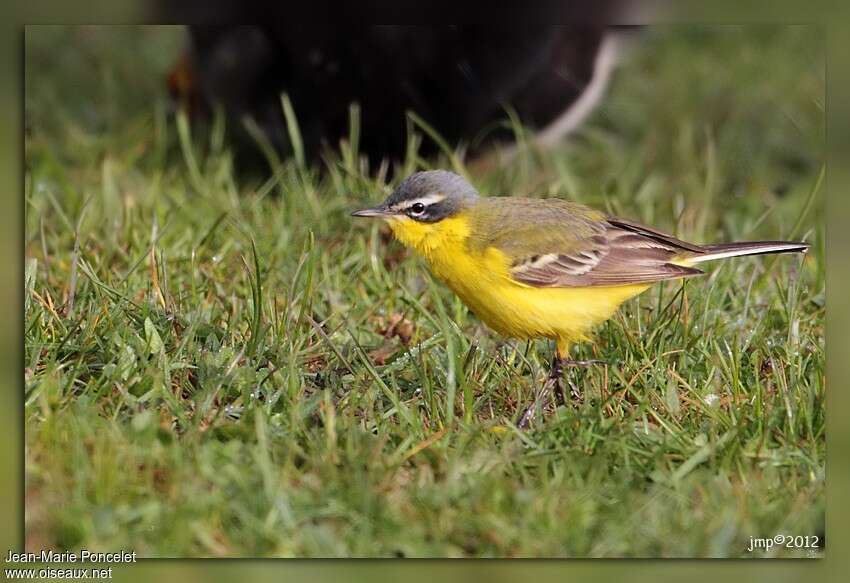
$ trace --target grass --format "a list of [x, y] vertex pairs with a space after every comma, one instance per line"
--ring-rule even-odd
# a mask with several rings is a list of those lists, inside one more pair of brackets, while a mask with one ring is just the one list
[[[27, 31], [25, 406], [27, 548], [133, 549], [149, 557], [222, 556], [494, 556], [627, 557], [820, 556], [820, 551], [775, 548], [767, 553], [746, 553], [750, 537], [823, 534], [825, 501], [824, 258], [823, 196], [819, 189], [823, 155], [823, 69], [817, 31], [802, 27], [670, 27], [651, 31], [620, 71], [604, 105], [572, 140], [546, 153], [523, 145], [512, 162], [471, 176], [483, 192], [560, 195], [646, 222], [696, 241], [804, 237], [814, 245], [807, 257], [746, 258], [713, 265], [705, 278], [657, 286], [628, 304], [575, 356], [605, 359], [608, 365], [570, 373], [587, 397], [576, 407], [560, 408], [523, 433], [513, 425], [544, 377], [551, 346], [498, 338], [377, 225], [351, 222], [350, 209], [385, 196], [388, 166], [369, 167], [358, 153], [356, 115], [352, 135], [323, 165], [269, 155], [269, 172], [257, 177], [237, 175], [221, 118], [206, 128], [169, 113], [160, 79], [181, 41], [179, 29], [34, 27]], [[396, 173], [449, 165], [449, 157], [424, 161], [413, 152]], [[297, 105], [284, 101], [292, 135], [297, 138]]]

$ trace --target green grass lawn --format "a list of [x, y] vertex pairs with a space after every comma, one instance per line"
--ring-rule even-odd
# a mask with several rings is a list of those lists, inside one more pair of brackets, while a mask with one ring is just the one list
[[[809, 255], [741, 259], [709, 265], [706, 277], [656, 286], [628, 304], [575, 357], [605, 359], [607, 365], [569, 373], [587, 397], [577, 406], [557, 409], [523, 433], [513, 425], [545, 377], [552, 346], [500, 338], [489, 331], [377, 224], [352, 221], [349, 210], [384, 198], [392, 168], [366, 165], [358, 154], [356, 131], [324, 165], [271, 157], [266, 173], [251, 177], [236, 172], [223, 123], [203, 127], [169, 113], [162, 77], [182, 43], [179, 29], [35, 28], [27, 29], [25, 404], [26, 548], [133, 549], [141, 556], [556, 556], [560, 557], [819, 556], [821, 551], [774, 548], [770, 553], [747, 553], [750, 537], [823, 534], [825, 503], [824, 211], [821, 191], [824, 78], [820, 36], [808, 28], [663, 28], [649, 32], [618, 72], [606, 101], [582, 130], [562, 146], [545, 153], [525, 146], [511, 163], [472, 176], [483, 193], [561, 196], [645, 222], [697, 242], [805, 237], [813, 246]], [[397, 175], [428, 167], [451, 167], [450, 157], [427, 161], [411, 155]]]

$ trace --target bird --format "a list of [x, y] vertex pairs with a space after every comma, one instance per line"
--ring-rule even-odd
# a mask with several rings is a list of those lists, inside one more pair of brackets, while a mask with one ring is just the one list
[[[740, 256], [808, 251], [809, 244], [799, 241], [749, 241], [702, 245], [687, 242], [651, 227], [559, 198], [537, 198], [513, 196], [483, 196], [462, 176], [446, 170], [419, 171], [405, 178], [379, 206], [353, 211], [352, 216], [386, 220], [395, 238], [424, 258], [434, 276], [450, 288], [480, 320], [500, 335], [518, 339], [550, 339], [556, 345], [551, 366], [539, 398], [554, 397], [559, 404], [567, 403], [562, 380], [564, 367], [587, 365], [594, 362], [570, 360], [571, 345], [590, 339], [591, 330], [613, 316], [622, 303], [661, 281], [693, 277], [705, 273], [698, 266], [704, 262]], [[534, 402], [519, 419], [518, 427], [526, 428], [534, 418]]]

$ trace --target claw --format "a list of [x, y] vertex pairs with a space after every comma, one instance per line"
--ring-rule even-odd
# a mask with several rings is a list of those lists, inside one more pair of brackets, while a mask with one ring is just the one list
[[536, 401], [533, 402], [527, 407], [519, 421], [517, 427], [522, 430], [527, 429], [534, 417]]
[[570, 386], [570, 395], [574, 402], [579, 402], [584, 398], [581, 392], [578, 388], [572, 381], [568, 381]]

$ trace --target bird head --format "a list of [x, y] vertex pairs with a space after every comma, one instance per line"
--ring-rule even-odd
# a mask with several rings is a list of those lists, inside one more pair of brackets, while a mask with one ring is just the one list
[[387, 199], [378, 206], [353, 212], [351, 216], [381, 218], [397, 224], [411, 221], [422, 224], [433, 224], [454, 216], [476, 201], [479, 193], [462, 177], [452, 172], [441, 170], [416, 172], [401, 182]]

